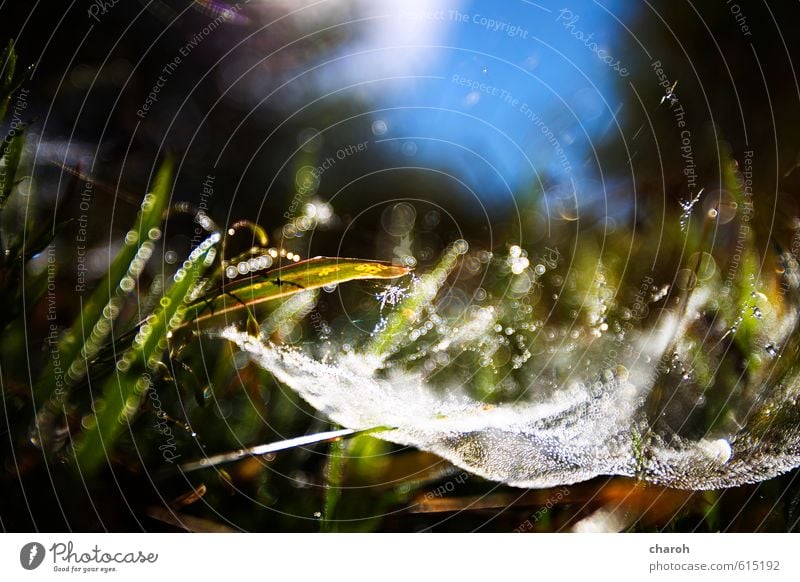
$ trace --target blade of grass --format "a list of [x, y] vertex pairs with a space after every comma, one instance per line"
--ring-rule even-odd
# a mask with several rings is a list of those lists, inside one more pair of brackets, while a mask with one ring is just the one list
[[[170, 198], [174, 165], [171, 158], [167, 158], [158, 170], [151, 192], [144, 199], [134, 227], [127, 233], [124, 244], [112, 263], [105, 279], [82, 305], [82, 310], [78, 318], [62, 337], [57, 346], [58, 360], [67, 366], [64, 378], [59, 377], [54, 373], [53, 364], [50, 360], [35, 387], [37, 400], [59, 409], [66, 398], [66, 389], [85, 375], [87, 362], [102, 348], [118, 312], [123, 297], [132, 291], [130, 283], [134, 282], [152, 247], [152, 240], [161, 236], [159, 227], [163, 218], [163, 213]], [[57, 382], [61, 389], [55, 394]]]
[[[18, 132], [12, 131], [5, 139], [0, 150], [0, 213], [3, 209], [16, 183], [16, 176], [19, 165], [24, 144], [24, 129]], [[8, 241], [8, 237], [0, 235], [0, 267], [4, 267], [13, 260], [11, 256], [15, 254], [11, 248], [14, 244]], [[4, 273], [3, 280], [7, 279]]]
[[450, 245], [437, 266], [432, 272], [421, 276], [414, 288], [390, 315], [384, 329], [380, 332], [374, 335], [367, 348], [367, 352], [377, 355], [393, 353], [403, 344], [404, 338], [410, 328], [419, 318], [426, 306], [434, 300], [445, 280], [456, 264], [458, 257], [466, 252], [466, 243]]
[[280, 305], [260, 327], [261, 333], [268, 337], [273, 336], [278, 341], [283, 341], [286, 337], [290, 335], [295, 326], [313, 309], [317, 302], [318, 290], [308, 291], [305, 290], [294, 295]]
[[[750, 223], [754, 213], [752, 197], [748, 198], [735, 175], [736, 167], [732, 158], [726, 154], [722, 177], [725, 188], [732, 194], [737, 205], [741, 210], [742, 222], [739, 227], [737, 246], [742, 246], [737, 251], [741, 257], [738, 267], [737, 280], [732, 291], [735, 305], [738, 311], [733, 339], [743, 354], [757, 354], [760, 350], [753, 350], [761, 323], [758, 318], [753, 316], [754, 301], [753, 296], [758, 289], [757, 283], [760, 279], [761, 260], [756, 250], [757, 246], [754, 236], [754, 230]], [[760, 358], [747, 357], [747, 365], [750, 373], [756, 373], [761, 366]]]
[[0, 122], [4, 119], [11, 96], [14, 90], [14, 77], [17, 59], [14, 49], [14, 43], [11, 39], [0, 57]]
[[163, 353], [167, 348], [171, 332], [180, 326], [186, 313], [188, 300], [201, 275], [213, 261], [220, 235], [215, 233], [195, 249], [173, 278], [173, 284], [162, 299], [158, 310], [149, 316], [141, 326], [131, 348], [125, 352], [116, 367], [116, 372], [104, 385], [101, 402], [95, 401], [93, 406], [95, 413], [79, 438], [75, 450], [78, 467], [85, 474], [92, 474], [98, 469], [103, 459], [108, 457], [124, 427], [130, 423], [138, 411], [144, 396], [151, 387], [150, 373], [155, 372]]
[[0, 209], [3, 208], [14, 187], [17, 183], [16, 177], [24, 146], [24, 130], [19, 129], [11, 131], [4, 141], [0, 153]]
[[345, 460], [344, 453], [346, 444], [342, 439], [332, 441], [329, 448], [326, 476], [325, 493], [325, 505], [320, 527], [322, 532], [335, 532], [337, 528], [335, 518], [337, 505], [341, 496], [341, 486]]
[[16, 75], [17, 55], [13, 48], [14, 42], [9, 40], [9, 44], [0, 57], [0, 122], [5, 118], [11, 98], [22, 86], [33, 70], [33, 65], [28, 66], [22, 74]]
[[213, 467], [226, 463], [237, 461], [247, 457], [260, 456], [293, 448], [327, 442], [358, 434], [369, 434], [389, 429], [382, 427], [361, 430], [351, 429], [342, 429], [301, 436], [229, 452], [223, 453], [183, 464], [180, 468], [184, 473]]
[[293, 295], [301, 291], [317, 289], [322, 287], [359, 279], [393, 279], [410, 273], [408, 268], [383, 262], [346, 258], [316, 257], [258, 275], [250, 276], [241, 281], [233, 281], [209, 292], [194, 301], [186, 322], [197, 324], [219, 316], [249, 308], [261, 303]]

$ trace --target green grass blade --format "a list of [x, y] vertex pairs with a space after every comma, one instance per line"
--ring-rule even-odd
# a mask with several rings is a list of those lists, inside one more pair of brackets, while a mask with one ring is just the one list
[[14, 50], [14, 44], [11, 40], [7, 47], [0, 56], [0, 122], [4, 120], [8, 110], [8, 106], [12, 97], [22, 86], [34, 69], [33, 65], [29, 66], [22, 74], [17, 74], [16, 70], [17, 62], [17, 56]]
[[261, 333], [268, 337], [272, 336], [276, 336], [279, 341], [283, 341], [309, 312], [311, 312], [317, 303], [318, 294], [317, 290], [299, 292], [283, 302], [269, 316], [260, 327]]
[[343, 440], [337, 440], [330, 443], [327, 466], [325, 489], [325, 506], [322, 518], [321, 527], [321, 531], [326, 532], [335, 532], [337, 528], [336, 523], [336, 509], [341, 497], [341, 492], [342, 480], [344, 471], [346, 442]]
[[0, 57], [0, 123], [4, 119], [11, 96], [14, 90], [14, 80], [17, 58], [14, 49], [14, 41], [10, 40]]
[[233, 281], [209, 292], [192, 303], [192, 311], [187, 317], [187, 322], [200, 323], [229, 313], [243, 310], [261, 303], [286, 297], [304, 290], [312, 290], [349, 281], [361, 279], [393, 279], [410, 273], [408, 268], [383, 262], [346, 258], [316, 257], [258, 275], [250, 276], [241, 281]]
[[426, 306], [432, 302], [455, 265], [459, 256], [466, 252], [466, 242], [461, 241], [449, 247], [437, 266], [432, 272], [421, 276], [414, 288], [390, 315], [384, 329], [373, 337], [366, 351], [375, 355], [387, 355], [395, 352], [403, 343], [405, 336], [412, 326], [419, 318]]
[[78, 466], [84, 475], [94, 473], [113, 448], [115, 443], [125, 427], [129, 425], [141, 406], [142, 400], [152, 385], [151, 373], [155, 373], [164, 351], [167, 349], [170, 333], [181, 325], [187, 310], [189, 298], [202, 274], [213, 261], [220, 235], [214, 234], [196, 249], [173, 278], [173, 284], [160, 302], [160, 306], [141, 326], [131, 346], [117, 363], [115, 374], [106, 381], [100, 401], [93, 402], [95, 413], [79, 438], [75, 450]]
[[[740, 256], [737, 276], [732, 289], [724, 289], [724, 293], [732, 293], [738, 313], [734, 341], [744, 354], [752, 354], [761, 352], [753, 349], [761, 323], [759, 319], [753, 316], [754, 309], [757, 305], [754, 300], [754, 293], [760, 290], [758, 284], [761, 279], [761, 260], [756, 250], [757, 246], [754, 236], [754, 226], [750, 224], [754, 217], [754, 212], [752, 195], [746, 196], [735, 175], [736, 167], [730, 155], [726, 154], [722, 177], [725, 188], [732, 194], [742, 217], [737, 240], [737, 252]], [[759, 359], [747, 356], [747, 364], [753, 373], [760, 367]]]
[[24, 146], [24, 132], [20, 130], [16, 130], [11, 132], [8, 137], [4, 140], [0, 154], [0, 210], [4, 207], [16, 183], [16, 177]]
[[[126, 235], [124, 245], [115, 258], [104, 281], [96, 288], [87, 301], [83, 303], [81, 314], [59, 341], [58, 350], [60, 361], [68, 366], [63, 382], [66, 387], [83, 378], [86, 372], [86, 364], [103, 346], [122, 303], [123, 298], [131, 292], [138, 275], [152, 250], [153, 241], [161, 237], [160, 225], [170, 197], [174, 170], [172, 158], [167, 158], [158, 171], [150, 193], [146, 195], [134, 226]], [[40, 378], [35, 391], [38, 400], [44, 401], [53, 397], [57, 379], [50, 363]], [[57, 395], [62, 401], [67, 394], [62, 393]]]

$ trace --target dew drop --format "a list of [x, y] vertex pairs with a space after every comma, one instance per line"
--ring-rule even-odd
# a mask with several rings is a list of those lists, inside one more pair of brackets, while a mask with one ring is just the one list
[[455, 241], [453, 245], [453, 249], [456, 254], [462, 255], [466, 253], [469, 249], [469, 245], [467, 241], [463, 239], [458, 239], [460, 240]]
[[129, 277], [124, 277], [120, 283], [120, 287], [123, 291], [128, 292], [132, 291], [135, 287], [135, 282], [133, 278]]
[[371, 130], [374, 136], [382, 136], [387, 133], [388, 127], [385, 121], [381, 120], [377, 120], [372, 123]]

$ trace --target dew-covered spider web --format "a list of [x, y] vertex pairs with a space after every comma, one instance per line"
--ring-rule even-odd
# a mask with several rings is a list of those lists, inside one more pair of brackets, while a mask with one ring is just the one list
[[711, 277], [702, 257], [691, 274], [702, 279], [678, 292], [648, 276], [626, 297], [606, 279], [601, 265], [576, 308], [581, 325], [550, 325], [536, 319], [521, 298], [540, 291], [532, 283], [553, 266], [515, 247], [499, 261], [511, 285], [517, 284], [516, 303], [504, 298], [453, 311], [447, 308], [448, 278], [468, 250], [462, 240], [451, 247], [437, 269], [408, 283], [385, 287], [376, 297], [375, 309], [384, 314], [374, 331], [357, 342], [330, 339], [292, 346], [278, 345], [231, 326], [221, 333], [333, 422], [357, 430], [380, 428], [375, 437], [431, 452], [481, 477], [521, 487], [552, 487], [610, 474], [637, 477], [651, 483], [690, 489], [719, 488], [769, 479], [800, 464], [800, 381], [793, 365], [797, 313], [790, 296], [796, 292], [794, 281], [779, 305], [760, 292], [760, 282], [750, 278], [743, 293], [725, 292], [719, 272]]

